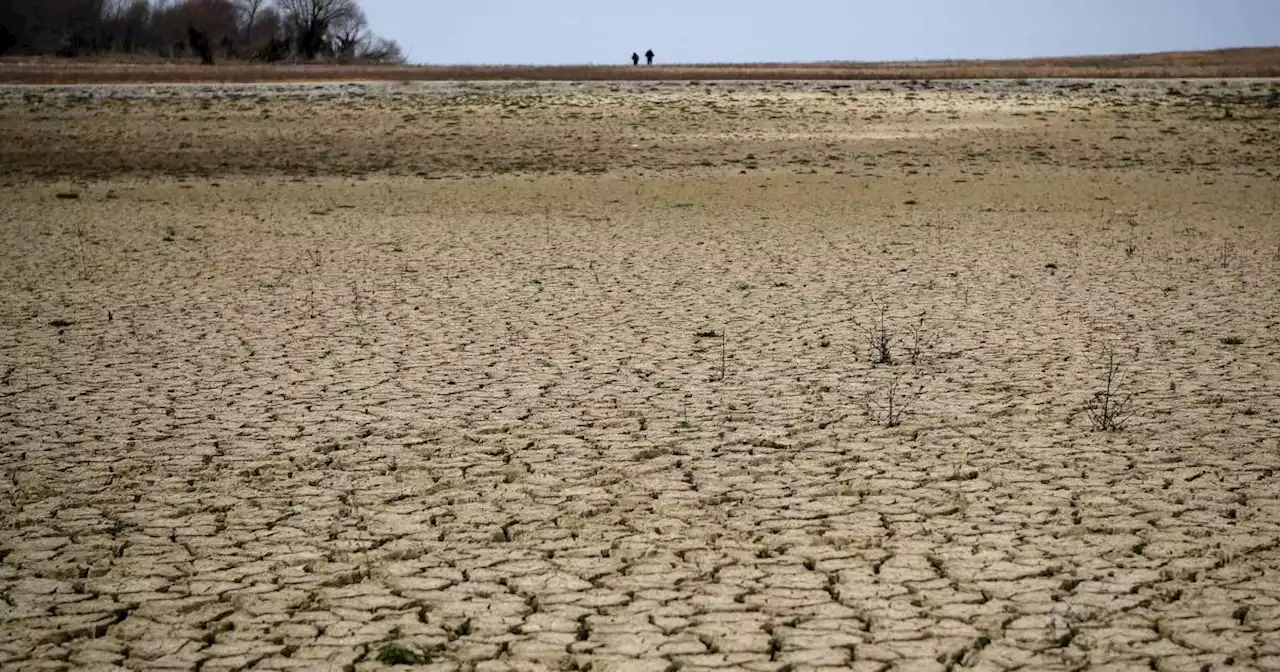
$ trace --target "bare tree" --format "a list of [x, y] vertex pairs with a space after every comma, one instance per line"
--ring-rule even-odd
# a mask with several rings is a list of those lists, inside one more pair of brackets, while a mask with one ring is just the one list
[[334, 56], [343, 61], [351, 61], [363, 55], [367, 48], [370, 39], [367, 33], [368, 22], [364, 13], [359, 7], [335, 20], [331, 27], [332, 39], [332, 49]]
[[207, 63], [212, 61], [215, 48], [220, 49], [223, 55], [229, 57], [236, 57], [236, 43], [240, 34], [237, 7], [231, 0], [178, 0], [172, 3], [162, 2], [153, 5], [151, 20], [151, 31], [154, 35], [152, 49], [161, 55], [172, 57], [182, 57], [190, 50]]
[[248, 46], [249, 52], [259, 59], [269, 61], [278, 61], [289, 57], [290, 47], [285, 31], [285, 23], [278, 10], [272, 6], [266, 6], [260, 10], [255, 22], [249, 29]]
[[37, 8], [31, 0], [11, 0], [4, 2], [0, 2], [0, 55], [13, 52], [22, 53], [31, 49], [33, 37], [30, 27], [33, 14]]
[[240, 14], [241, 26], [243, 30], [243, 40], [247, 43], [252, 43], [253, 31], [259, 14], [265, 4], [265, 0], [238, 0], [237, 4]]
[[182, 4], [178, 5], [189, 23], [193, 23], [196, 27], [207, 35], [211, 43], [218, 44], [229, 38], [237, 37], [240, 33], [238, 8], [232, 0], [185, 0]]
[[154, 35], [151, 30], [152, 12], [151, 3], [147, 0], [133, 0], [124, 11], [120, 17], [121, 47], [126, 53], [154, 47]]
[[400, 45], [394, 40], [382, 38], [377, 38], [367, 42], [359, 56], [361, 60], [400, 64], [405, 63], [407, 59]]
[[70, 3], [73, 13], [73, 33], [77, 41], [77, 51], [87, 50], [91, 54], [110, 48], [110, 41], [104, 30], [106, 10], [108, 6], [108, 0], [76, 0]]
[[166, 57], [182, 57], [194, 51], [208, 63], [217, 49], [225, 58], [252, 57], [278, 61], [294, 55], [309, 59], [325, 56], [349, 60], [404, 61], [399, 44], [373, 36], [358, 0], [0, 0], [0, 54], [56, 54], [67, 56], [113, 51], [150, 53]]
[[277, 4], [293, 32], [295, 43], [299, 54], [308, 59], [312, 59], [328, 51], [330, 32], [334, 25], [360, 11], [356, 0], [277, 0]]
[[56, 53], [69, 56], [93, 52], [110, 47], [104, 28], [108, 0], [9, 0], [0, 4], [0, 44], [5, 52], [30, 53]]

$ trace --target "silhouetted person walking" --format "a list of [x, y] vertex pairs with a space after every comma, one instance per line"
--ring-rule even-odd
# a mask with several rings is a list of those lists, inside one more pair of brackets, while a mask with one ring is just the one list
[[639, 60], [640, 60], [640, 56], [636, 53], [633, 52], [632, 56], [631, 54], [631, 59], [633, 63], [633, 66], [638, 66]]
[[653, 63], [655, 56], [654, 52], [651, 49], [646, 52], [645, 56], [647, 61], [647, 65], [653, 65]]

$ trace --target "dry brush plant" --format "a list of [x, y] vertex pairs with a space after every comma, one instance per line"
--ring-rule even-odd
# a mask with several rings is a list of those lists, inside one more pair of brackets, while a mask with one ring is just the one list
[[[863, 407], [867, 416], [873, 423], [889, 428], [900, 426], [923, 394], [928, 374], [929, 353], [937, 345], [937, 337], [927, 329], [925, 314], [905, 325], [890, 318], [890, 305], [871, 296], [871, 319], [866, 323], [855, 321], [855, 327], [861, 334], [872, 369], [868, 376], [873, 380], [870, 390], [863, 396]], [[877, 373], [882, 367], [893, 367], [885, 373]]]
[[1094, 429], [1098, 431], [1122, 431], [1135, 414], [1132, 405], [1134, 394], [1129, 388], [1126, 373], [1126, 366], [1114, 346], [1107, 345], [1102, 347], [1097, 363], [1102, 369], [1101, 389], [1095, 391], [1085, 405], [1085, 410]]
[[90, 245], [96, 244], [91, 238], [91, 225], [83, 219], [78, 218], [73, 221], [72, 230], [75, 240], [72, 250], [73, 263], [81, 280], [91, 280], [95, 270], [95, 266], [90, 249]]
[[1123, 249], [1124, 253], [1127, 258], [1132, 258], [1138, 252], [1138, 246], [1136, 238], [1136, 230], [1138, 226], [1138, 222], [1136, 214], [1121, 210], [1113, 213], [1108, 222], [1107, 226], [1122, 225], [1127, 225], [1129, 232], [1128, 239]]
[[889, 319], [890, 305], [871, 296], [870, 301], [872, 306], [871, 317], [867, 324], [854, 319], [854, 326], [860, 332], [867, 348], [868, 360], [873, 366], [900, 364], [903, 359], [912, 366], [923, 365], [929, 351], [937, 345], [937, 337], [926, 328], [926, 314], [922, 313], [912, 322], [905, 323]]
[[864, 397], [864, 408], [867, 416], [873, 423], [888, 428], [900, 426], [907, 415], [911, 413], [915, 404], [924, 392], [924, 382], [919, 374], [913, 374], [903, 371], [895, 371], [887, 380], [882, 382]]
[[913, 366], [924, 364], [929, 353], [937, 344], [937, 335], [926, 329], [925, 317], [922, 313], [916, 322], [906, 327], [906, 334], [903, 340], [903, 347], [909, 363]]

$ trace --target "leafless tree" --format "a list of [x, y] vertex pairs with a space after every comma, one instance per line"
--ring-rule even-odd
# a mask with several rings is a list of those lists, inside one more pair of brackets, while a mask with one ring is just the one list
[[334, 25], [349, 18], [360, 11], [356, 0], [277, 0], [277, 4], [293, 32], [296, 45], [300, 55], [312, 59], [325, 53], [330, 46], [328, 38]]
[[363, 51], [358, 55], [361, 60], [401, 64], [408, 60], [397, 41], [383, 38], [376, 38], [366, 42]]
[[152, 15], [152, 8], [149, 0], [133, 0], [120, 16], [121, 48], [126, 52], [133, 52], [154, 46], [154, 35], [151, 29]]
[[240, 20], [243, 31], [243, 38], [246, 43], [252, 43], [253, 31], [259, 15], [267, 0], [237, 0], [237, 7], [240, 13]]
[[[352, 60], [403, 61], [403, 53], [395, 42], [374, 37], [358, 0], [0, 0], [0, 54], [55, 54], [71, 56], [112, 51], [149, 53], [166, 57], [182, 57], [192, 52], [219, 50], [224, 57], [251, 57], [278, 60], [294, 55], [310, 59], [322, 56]], [[193, 30], [205, 37], [196, 41], [207, 48], [193, 48]]]
[[346, 13], [335, 20], [330, 29], [332, 36], [332, 51], [337, 58], [344, 61], [351, 61], [361, 56], [368, 46], [370, 38], [367, 34], [368, 23], [364, 12], [358, 7], [353, 11]]
[[108, 0], [9, 0], [0, 4], [0, 45], [5, 52], [30, 53], [58, 53], [64, 55], [91, 53], [110, 46], [104, 30], [108, 6]]
[[250, 53], [263, 60], [276, 61], [289, 57], [290, 47], [286, 34], [284, 21], [279, 12], [274, 6], [268, 6], [261, 9], [254, 24], [250, 27], [247, 47]]

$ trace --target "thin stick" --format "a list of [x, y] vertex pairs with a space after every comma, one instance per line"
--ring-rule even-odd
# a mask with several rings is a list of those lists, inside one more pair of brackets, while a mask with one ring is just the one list
[[720, 370], [719, 380], [724, 381], [726, 378], [726, 350], [727, 328], [722, 329], [721, 338], [721, 347]]

